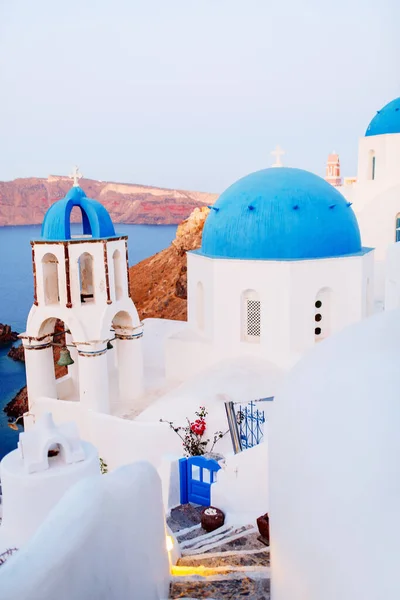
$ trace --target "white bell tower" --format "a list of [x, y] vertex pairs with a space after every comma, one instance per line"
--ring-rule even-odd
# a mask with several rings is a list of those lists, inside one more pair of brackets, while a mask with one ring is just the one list
[[[43, 398], [80, 401], [81, 407], [105, 413], [116, 413], [122, 408], [128, 408], [143, 391], [142, 325], [129, 294], [129, 282], [127, 236], [116, 236], [112, 221], [106, 209], [98, 202], [88, 198], [78, 183], [80, 175], [76, 167], [73, 175], [74, 185], [65, 197], [53, 204], [46, 213], [42, 226], [41, 239], [32, 242], [32, 263], [34, 282], [34, 302], [29, 314], [26, 333], [21, 335], [24, 347], [30, 410], [34, 411], [33, 404]], [[64, 322], [68, 353], [64, 351], [64, 361], [68, 366], [68, 375], [56, 380], [53, 359], [53, 344], [61, 342], [54, 328], [58, 319]], [[76, 234], [71, 226], [71, 213], [73, 209], [82, 215], [82, 231]]]

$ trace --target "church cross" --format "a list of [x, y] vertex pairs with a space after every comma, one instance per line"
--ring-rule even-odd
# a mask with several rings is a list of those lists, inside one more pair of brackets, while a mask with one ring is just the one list
[[285, 153], [285, 151], [281, 149], [279, 145], [275, 148], [276, 149], [270, 153], [274, 156], [275, 156], [275, 163], [271, 166], [274, 167], [282, 167], [283, 165], [280, 157], [284, 155]]
[[74, 187], [78, 187], [79, 185], [79, 179], [83, 177], [83, 176], [79, 171], [79, 170], [78, 166], [75, 166], [72, 173], [71, 172], [70, 176], [73, 180], [73, 185]]

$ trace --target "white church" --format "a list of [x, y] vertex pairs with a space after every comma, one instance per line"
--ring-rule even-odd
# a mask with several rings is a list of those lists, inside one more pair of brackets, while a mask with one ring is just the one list
[[[29, 403], [17, 456], [2, 462], [4, 508], [0, 542], [5, 529], [11, 544], [16, 512], [27, 508], [16, 505], [17, 490], [33, 490], [32, 477], [40, 471], [35, 485], [52, 475], [47, 463], [32, 475], [22, 463], [28, 461], [26, 436], [33, 435], [30, 448], [47, 446], [36, 437], [57, 444], [56, 430], [72, 422], [65, 444], [78, 449], [80, 437], [109, 465], [109, 491], [95, 491], [88, 495], [97, 506], [104, 494], [122, 494], [125, 476], [133, 487], [143, 487], [143, 498], [136, 498], [144, 525], [149, 493], [166, 514], [181, 502], [178, 463], [183, 454], [180, 440], [162, 420], [184, 423], [201, 406], [207, 407], [209, 431], [228, 430], [227, 406], [261, 401], [267, 419], [262, 442], [239, 452], [231, 435], [224, 435], [216, 449], [224, 458], [211, 489], [211, 504], [223, 510], [229, 523], [247, 523], [268, 511], [271, 524], [271, 600], [370, 600], [400, 598], [396, 556], [400, 525], [400, 437], [398, 433], [398, 337], [400, 298], [400, 203], [400, 98], [379, 110], [359, 142], [358, 176], [342, 186], [337, 173], [329, 166], [328, 181], [303, 170], [278, 166], [247, 175], [229, 187], [212, 206], [204, 227], [201, 249], [188, 253], [188, 322], [148, 319], [141, 323], [130, 295], [126, 236], [117, 235], [108, 212], [80, 188], [77, 175], [67, 196], [50, 207], [43, 221], [41, 238], [32, 242], [34, 300], [23, 336]], [[139, 600], [167, 598], [168, 563], [160, 556], [157, 570], [142, 568], [148, 579], [156, 581]], [[56, 319], [65, 324], [68, 374], [56, 380], [52, 346], [57, 343]], [[32, 552], [43, 528], [51, 530], [40, 507], [40, 516], [34, 517], [37, 538], [20, 531], [14, 535]], [[72, 484], [81, 478], [72, 458], [69, 503], [78, 502], [87, 487], [74, 493]], [[73, 236], [70, 223], [72, 209], [81, 211], [83, 233]], [[4, 581], [18, 573], [18, 554], [4, 568]], [[58, 532], [63, 512], [56, 506], [49, 517]], [[19, 597], [12, 591], [4, 599], [37, 598], [27, 592]], [[139, 460], [151, 463], [148, 467], [122, 467]], [[41, 505], [36, 486], [29, 506]], [[133, 528], [139, 527], [137, 516], [129, 517]], [[18, 478], [11, 472], [18, 463]], [[151, 546], [142, 552], [155, 555]], [[35, 582], [35, 572], [27, 580]]]

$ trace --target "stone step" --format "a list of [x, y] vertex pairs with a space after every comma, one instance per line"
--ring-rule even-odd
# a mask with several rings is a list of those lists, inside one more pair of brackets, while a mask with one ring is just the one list
[[230, 566], [251, 566], [270, 567], [270, 553], [268, 547], [263, 547], [265, 548], [241, 551], [227, 551], [223, 552], [207, 553], [182, 557], [178, 560], [177, 565], [180, 566], [196, 567], [201, 566], [207, 567]]
[[[188, 548], [197, 547], [202, 544], [207, 543], [211, 543], [220, 539], [224, 537], [228, 537], [232, 533], [236, 533], [235, 527], [229, 526], [225, 526], [225, 525], [212, 532], [206, 532], [202, 529], [198, 530], [197, 529], [198, 535], [189, 539], [183, 538], [178, 537], [179, 544], [181, 548]], [[245, 529], [242, 527], [240, 527], [238, 533], [241, 533]]]
[[209, 600], [238, 600], [245, 597], [249, 600], [270, 600], [270, 577], [258, 576], [255, 575], [250, 577], [245, 573], [235, 572], [224, 575], [216, 575], [212, 577], [184, 578], [175, 579], [171, 582], [169, 599], [173, 600], [178, 598], [188, 600], [199, 600], [205, 598]]
[[189, 504], [184, 504], [186, 505], [181, 505], [175, 508], [171, 509], [169, 517], [167, 519], [167, 523], [173, 533], [175, 533], [186, 528], [189, 528], [195, 525], [200, 525], [201, 516], [200, 518], [201, 513], [204, 508], [203, 506], [196, 506]]
[[251, 526], [244, 526], [232, 531], [223, 532], [218, 535], [218, 530], [214, 531], [216, 535], [209, 537], [210, 534], [194, 540], [188, 545], [180, 544], [182, 556], [186, 556], [206, 553], [209, 551], [221, 551], [221, 548], [230, 547], [229, 544], [239, 543], [239, 547], [244, 546], [238, 541], [242, 538], [246, 539], [251, 534], [257, 531]]

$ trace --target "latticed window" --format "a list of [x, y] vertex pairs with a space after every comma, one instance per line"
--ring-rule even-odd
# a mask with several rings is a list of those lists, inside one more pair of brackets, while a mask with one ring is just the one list
[[260, 301], [247, 299], [247, 336], [259, 337], [261, 333], [260, 307]]
[[246, 337], [251, 339], [254, 341], [258, 341], [257, 338], [259, 338], [261, 334], [261, 302], [258, 300], [251, 300], [250, 298], [246, 298]]

